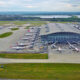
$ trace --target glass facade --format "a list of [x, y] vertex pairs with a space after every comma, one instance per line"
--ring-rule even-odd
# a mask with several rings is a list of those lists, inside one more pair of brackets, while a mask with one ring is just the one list
[[80, 34], [69, 32], [59, 32], [55, 33], [46, 35], [42, 35], [41, 38], [42, 41], [44, 42], [53, 43], [57, 41], [60, 43], [67, 43], [67, 41], [71, 42], [71, 43], [75, 41], [76, 42], [80, 41]]

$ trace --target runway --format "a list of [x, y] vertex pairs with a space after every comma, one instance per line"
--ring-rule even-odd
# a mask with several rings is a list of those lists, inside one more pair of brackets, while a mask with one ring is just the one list
[[74, 63], [78, 64], [79, 63], [80, 65], [80, 55], [76, 54], [55, 54], [49, 53], [49, 59], [10, 59], [4, 58], [0, 58], [0, 64], [4, 64], [13, 63]]

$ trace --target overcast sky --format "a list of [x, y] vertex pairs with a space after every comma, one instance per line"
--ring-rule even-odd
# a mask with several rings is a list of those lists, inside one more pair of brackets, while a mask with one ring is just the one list
[[56, 11], [54, 12], [59, 11], [63, 11], [74, 12], [78, 11], [76, 12], [80, 12], [80, 0], [0, 0], [0, 11], [54, 11], [52, 12]]

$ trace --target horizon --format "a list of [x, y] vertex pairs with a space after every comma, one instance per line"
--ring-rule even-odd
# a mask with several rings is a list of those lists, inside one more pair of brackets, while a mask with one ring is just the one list
[[[56, 13], [54, 12], [59, 13], [57, 12], [64, 13], [62, 12], [66, 13], [70, 13], [71, 11], [67, 12], [69, 11], [0, 11], [1, 12], [49, 12]], [[73, 11], [72, 12], [73, 13], [80, 12], [80, 11], [75, 11], [77, 12]]]
[[53, 12], [41, 11], [6, 11], [4, 12], [0, 12], [0, 15], [80, 15], [80, 12]]

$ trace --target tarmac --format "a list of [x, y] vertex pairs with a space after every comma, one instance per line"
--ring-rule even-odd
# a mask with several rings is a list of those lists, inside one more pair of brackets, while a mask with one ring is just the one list
[[[75, 53], [69, 53], [69, 54], [66, 54], [66, 53], [58, 53], [58, 52], [55, 53], [55, 52], [52, 52], [51, 48], [49, 47], [49, 53], [48, 53], [48, 56], [49, 58], [48, 59], [8, 59], [8, 58], [0, 58], [0, 64], [7, 64], [7, 63], [76, 63], [76, 64], [80, 64], [80, 53], [75, 54]], [[56, 54], [57, 53], [57, 54]]]
[[25, 34], [26, 30], [26, 29], [23, 28], [25, 27], [20, 27], [19, 30], [13, 31], [9, 30], [11, 29], [6, 28], [1, 30], [0, 32], [2, 35], [3, 31], [4, 33], [7, 32], [12, 32], [14, 33], [10, 36], [5, 38], [0, 38], [0, 43], [1, 47], [0, 45], [0, 51], [10, 51], [10, 47], [11, 47], [15, 44], [21, 39], [19, 38], [23, 38], [21, 37]]

